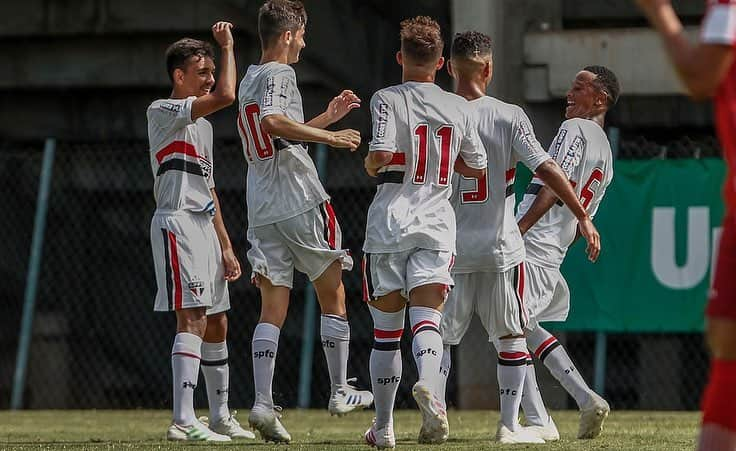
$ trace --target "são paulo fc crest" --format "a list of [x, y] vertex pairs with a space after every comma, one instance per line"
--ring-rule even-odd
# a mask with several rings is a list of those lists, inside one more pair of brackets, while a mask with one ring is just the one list
[[195, 280], [188, 283], [188, 287], [195, 297], [200, 297], [203, 295], [204, 289], [204, 282], [197, 280]]

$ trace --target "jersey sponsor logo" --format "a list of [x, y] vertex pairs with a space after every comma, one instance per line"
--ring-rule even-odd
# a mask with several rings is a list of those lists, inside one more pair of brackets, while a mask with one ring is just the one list
[[275, 81], [274, 77], [268, 77], [266, 83], [266, 89], [263, 98], [263, 103], [264, 107], [268, 107], [273, 106], [273, 96], [275, 85]]
[[559, 152], [567, 134], [567, 130], [563, 129], [558, 133], [555, 145], [551, 154], [551, 157], [556, 159]]
[[181, 110], [181, 104], [177, 104], [169, 102], [163, 102], [159, 105], [161, 109], [172, 113], [178, 114]]
[[527, 122], [521, 121], [519, 125], [521, 135], [521, 139], [524, 145], [528, 148], [534, 148], [533, 144], [536, 139], [534, 135]]
[[384, 103], [380, 103], [378, 106], [378, 112], [376, 138], [381, 139], [385, 138], [386, 129], [388, 121], [388, 104]]
[[576, 167], [580, 162], [581, 157], [583, 148], [585, 144], [585, 140], [580, 136], [576, 136], [571, 144], [568, 148], [564, 157], [560, 165], [563, 171], [569, 175], [569, 171]]
[[204, 157], [202, 156], [198, 156], [198, 161], [200, 166], [202, 170], [202, 172], [205, 178], [209, 178], [211, 174], [212, 168], [212, 163]]

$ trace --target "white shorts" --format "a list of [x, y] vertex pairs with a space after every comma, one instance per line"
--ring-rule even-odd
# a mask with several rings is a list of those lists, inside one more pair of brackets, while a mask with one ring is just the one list
[[352, 270], [353, 261], [348, 251], [341, 249], [341, 230], [330, 202], [324, 203], [300, 215], [276, 223], [247, 229], [247, 238], [251, 246], [247, 253], [247, 257], [252, 267], [252, 278], [257, 274], [269, 279], [273, 285], [293, 288], [293, 278], [294, 268], [306, 274], [312, 282], [316, 279], [336, 260], [341, 260], [343, 270]]
[[528, 321], [528, 314], [524, 304], [525, 295], [524, 276], [525, 263], [503, 272], [482, 272], [454, 274], [455, 286], [445, 304], [441, 326], [441, 331], [444, 344], [455, 345], [460, 343], [470, 324], [473, 313], [477, 314], [489, 336], [489, 341], [508, 335], [521, 335]]
[[550, 321], [566, 321], [569, 312], [570, 298], [569, 288], [558, 268], [552, 269], [526, 262], [526, 298], [530, 321], [528, 328], [532, 331], [539, 322]]
[[448, 287], [452, 287], [454, 283], [450, 272], [454, 263], [454, 253], [447, 251], [441, 251], [416, 248], [410, 250], [396, 253], [365, 253], [362, 264], [363, 276], [363, 299], [368, 302], [398, 290], [404, 298], [408, 299], [410, 291], [417, 287], [430, 284], [442, 284]]
[[224, 277], [221, 248], [212, 221], [212, 216], [205, 214], [182, 213], [171, 214], [155, 214], [152, 220], [150, 234], [157, 286], [157, 293], [154, 307], [154, 311], [169, 311], [193, 308], [206, 307], [208, 315], [220, 313], [230, 308], [228, 285]]

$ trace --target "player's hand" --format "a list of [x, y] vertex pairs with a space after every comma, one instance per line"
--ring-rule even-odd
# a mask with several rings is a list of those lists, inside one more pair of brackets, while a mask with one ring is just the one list
[[346, 129], [342, 130], [329, 132], [329, 139], [327, 144], [335, 148], [348, 148], [352, 151], [356, 150], [360, 144], [361, 140], [359, 132], [353, 129]]
[[364, 167], [367, 173], [370, 177], [377, 177], [379, 168], [377, 168], [370, 166], [370, 153], [364, 160]]
[[590, 261], [595, 263], [600, 253], [601, 247], [600, 236], [598, 232], [589, 216], [586, 216], [583, 220], [579, 220], [578, 226], [581, 234], [587, 243], [586, 252]]
[[352, 110], [360, 107], [361, 99], [350, 90], [343, 90], [340, 94], [332, 99], [328, 105], [326, 112], [329, 122], [333, 123], [341, 119], [345, 116]]
[[222, 251], [222, 256], [224, 268], [224, 279], [227, 281], [234, 281], [238, 279], [241, 275], [241, 268], [239, 262], [232, 249], [228, 249]]
[[229, 22], [221, 21], [215, 23], [212, 27], [212, 32], [215, 39], [218, 44], [221, 48], [228, 47], [232, 47], [234, 42], [231, 31], [233, 24]]

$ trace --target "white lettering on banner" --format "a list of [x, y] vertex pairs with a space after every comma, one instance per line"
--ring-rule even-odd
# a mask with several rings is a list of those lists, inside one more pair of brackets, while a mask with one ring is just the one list
[[[676, 256], [675, 207], [654, 207], [652, 215], [652, 226], [651, 263], [654, 275], [661, 284], [672, 289], [689, 289], [694, 287], [702, 281], [708, 270], [710, 262], [710, 246], [711, 242], [710, 215], [709, 207], [704, 206], [688, 207], [686, 258], [685, 265], [677, 266]], [[717, 238], [721, 235], [714, 233], [713, 238], [714, 254], [717, 253]]]

